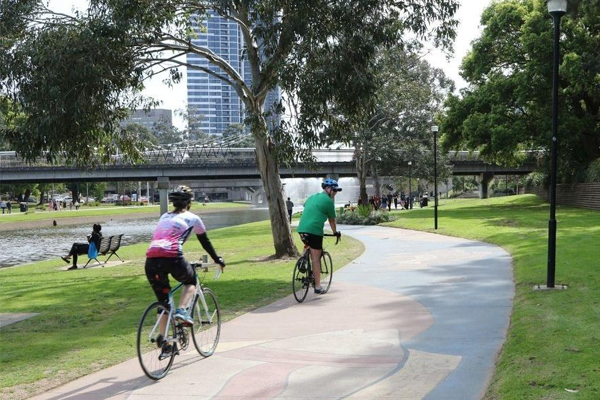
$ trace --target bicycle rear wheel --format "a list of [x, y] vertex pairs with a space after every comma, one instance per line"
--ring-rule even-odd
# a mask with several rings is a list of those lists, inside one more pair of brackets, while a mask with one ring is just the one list
[[[150, 379], [157, 380], [161, 379], [167, 374], [173, 363], [176, 351], [172, 351], [171, 355], [161, 360], [159, 357], [162, 351], [164, 339], [159, 326], [158, 319], [163, 317], [167, 318], [169, 314], [168, 306], [161, 302], [155, 302], [146, 309], [140, 321], [137, 333], [137, 352], [139, 361], [143, 371]], [[175, 320], [171, 320], [169, 331], [166, 336], [171, 339], [175, 336], [174, 327]], [[171, 345], [176, 349], [176, 343], [172, 341]]]
[[329, 289], [332, 281], [333, 269], [332, 259], [329, 253], [324, 251], [321, 256], [321, 286], [325, 294]]
[[310, 285], [309, 275], [310, 269], [309, 261], [305, 257], [301, 257], [297, 262], [294, 269], [293, 276], [292, 284], [293, 292], [296, 301], [300, 303], [303, 302], [307, 295]]
[[219, 342], [221, 325], [220, 311], [216, 297], [213, 291], [208, 288], [202, 288], [207, 308], [205, 309], [199, 295], [196, 294], [192, 308], [192, 315], [194, 322], [194, 326], [190, 328], [193, 332], [192, 336], [194, 344], [197, 350], [202, 356], [207, 357], [211, 356], [214, 352]]

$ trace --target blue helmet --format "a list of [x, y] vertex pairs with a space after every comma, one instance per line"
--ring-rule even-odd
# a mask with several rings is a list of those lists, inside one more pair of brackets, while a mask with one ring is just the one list
[[322, 183], [321, 185], [324, 190], [327, 187], [331, 187], [335, 192], [339, 192], [342, 191], [342, 188], [340, 188], [337, 181], [333, 179], [329, 178], [326, 178]]

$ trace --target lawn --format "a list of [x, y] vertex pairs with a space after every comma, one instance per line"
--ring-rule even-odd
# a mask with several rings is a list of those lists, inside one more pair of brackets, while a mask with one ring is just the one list
[[[59, 271], [65, 264], [59, 259], [19, 267], [0, 269], [0, 312], [25, 313], [41, 313], [35, 317], [0, 329], [0, 387], [2, 400], [25, 398], [92, 372], [135, 357], [135, 336], [138, 322], [146, 306], [155, 299], [144, 273], [144, 255], [148, 244], [138, 244], [122, 248], [119, 255], [131, 262], [115, 267], [73, 271]], [[208, 286], [215, 290], [226, 321], [272, 301], [291, 294], [291, 277], [295, 260], [283, 261], [263, 261], [273, 252], [272, 237], [269, 220], [235, 227], [212, 230], [209, 235], [215, 247], [228, 263], [225, 273], [216, 282], [207, 277]], [[336, 267], [344, 265], [362, 253], [364, 249], [360, 242], [346, 236], [343, 242], [330, 248]], [[188, 260], [197, 260], [203, 252], [197, 240], [189, 240], [184, 247]]]
[[[507, 340], [497, 362], [497, 369], [485, 400], [517, 400], [600, 399], [600, 212], [564, 207], [557, 207], [558, 234], [557, 238], [556, 282], [570, 286], [565, 291], [533, 291], [533, 285], [546, 284], [549, 205], [531, 194], [482, 200], [453, 200], [441, 201], [438, 210], [439, 234], [469, 238], [499, 245], [508, 251], [513, 258], [516, 293], [512, 318]], [[399, 219], [385, 225], [433, 232], [433, 207], [408, 211], [393, 212]]]
[[[71, 218], [97, 216], [109, 216], [125, 214], [144, 214], [159, 215], [160, 209], [160, 205], [136, 206], [126, 206], [102, 205], [97, 207], [91, 206], [84, 206], [77, 210], [65, 210], [57, 212], [43, 211], [32, 212], [27, 214], [19, 212], [17, 207], [13, 207], [12, 214], [0, 214], [0, 224], [5, 223], [45, 220], [53, 220], [65, 218]], [[205, 205], [200, 203], [193, 203], [191, 210], [196, 213], [216, 211], [226, 209], [238, 209], [251, 207], [251, 205], [244, 203], [239, 203], [226, 202], [222, 203], [209, 203]], [[31, 212], [34, 207], [29, 208]]]

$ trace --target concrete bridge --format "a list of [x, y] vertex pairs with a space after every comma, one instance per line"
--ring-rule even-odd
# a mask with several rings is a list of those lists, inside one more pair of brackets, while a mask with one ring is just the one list
[[[118, 156], [112, 156], [110, 164], [87, 169], [69, 166], [66, 160], [53, 165], [42, 158], [27, 164], [13, 152], [0, 152], [0, 184], [19, 183], [81, 182], [106, 181], [158, 181], [159, 190], [166, 195], [170, 180], [255, 180], [260, 178], [253, 148], [218, 148], [189, 146], [145, 152], [143, 163], [134, 165]], [[356, 177], [356, 170], [352, 149], [331, 150], [327, 149], [319, 149], [312, 151], [317, 161], [312, 165], [298, 164], [280, 167], [281, 178], [294, 178], [323, 177], [329, 175], [344, 177]], [[488, 164], [479, 159], [477, 152], [453, 152], [448, 155], [455, 175], [475, 175], [479, 177], [481, 197], [487, 197], [487, 186], [495, 174], [508, 175], [518, 175], [527, 174], [539, 168], [534, 154], [521, 166], [514, 168]], [[407, 162], [402, 162], [400, 170], [407, 174]], [[413, 160], [413, 165], [417, 164], [420, 160]]]

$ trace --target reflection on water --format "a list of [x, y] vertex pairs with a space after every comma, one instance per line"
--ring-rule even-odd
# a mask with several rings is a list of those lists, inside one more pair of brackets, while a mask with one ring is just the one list
[[[56, 258], [67, 254], [74, 242], [86, 242], [86, 235], [92, 232], [92, 223], [74, 226], [64, 226], [4, 232], [0, 232], [0, 268], [15, 265]], [[153, 231], [158, 221], [158, 217], [130, 220], [113, 220], [102, 225], [102, 235], [107, 236], [118, 234], [123, 234], [123, 245], [127, 245], [146, 241], [150, 241]], [[215, 229], [268, 219], [268, 209], [251, 209], [249, 210], [235, 210], [210, 214], [201, 214], [200, 216], [209, 231]]]

